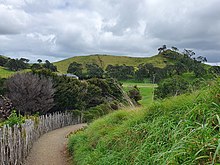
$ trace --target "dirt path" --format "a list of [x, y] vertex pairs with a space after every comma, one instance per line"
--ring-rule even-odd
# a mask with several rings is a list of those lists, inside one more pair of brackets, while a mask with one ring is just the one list
[[50, 132], [43, 135], [38, 141], [34, 143], [33, 147], [31, 150], [30, 154], [24, 164], [25, 165], [69, 165], [66, 150], [67, 139], [66, 136], [71, 132], [73, 132], [81, 128], [87, 124], [77, 124], [79, 125], [74, 125], [61, 128]]

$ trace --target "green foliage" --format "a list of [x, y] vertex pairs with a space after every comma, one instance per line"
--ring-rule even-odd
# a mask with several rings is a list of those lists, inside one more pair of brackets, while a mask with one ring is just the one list
[[15, 125], [19, 125], [25, 122], [25, 117], [23, 117], [23, 116], [19, 114], [18, 116], [15, 110], [14, 110], [4, 123], [5, 124], [10, 126], [11, 127]]
[[42, 69], [42, 66], [39, 64], [35, 63], [31, 66], [31, 70], [37, 70]]
[[128, 96], [137, 104], [139, 100], [143, 99], [142, 98], [141, 94], [140, 93], [140, 89], [135, 85], [132, 89], [128, 91]]
[[68, 73], [70, 73], [79, 76], [77, 77], [82, 77], [82, 71], [83, 69], [82, 64], [76, 62], [72, 62], [69, 66], [67, 72]]
[[93, 107], [92, 107], [88, 109], [84, 112], [83, 113], [84, 120], [87, 122], [90, 122], [94, 120], [94, 119], [98, 119], [100, 117], [109, 113], [113, 111], [112, 107], [110, 106], [112, 105], [113, 107], [113, 103], [110, 105], [109, 103], [104, 103], [97, 106]]
[[57, 67], [52, 63], [50, 63], [47, 59], [43, 65], [42, 64], [43, 68], [44, 68], [49, 70], [53, 72], [57, 72]]
[[9, 59], [5, 57], [0, 55], [0, 66], [4, 66], [8, 61]]
[[209, 69], [209, 73], [214, 74], [212, 75], [219, 76], [220, 74], [220, 66], [213, 66]]
[[9, 70], [13, 71], [17, 71], [21, 70], [26, 69], [30, 66], [29, 65], [27, 62], [28, 62], [27, 59], [25, 61], [22, 57], [21, 59], [9, 59], [5, 65], [5, 68], [6, 66]]
[[86, 64], [87, 76], [89, 78], [102, 78], [104, 73], [103, 69], [98, 65], [94, 63], [90, 64]]
[[118, 65], [114, 66], [112, 65], [108, 65], [106, 69], [106, 74], [111, 77], [116, 78], [118, 80], [125, 80], [134, 78], [134, 75], [135, 71], [133, 66], [128, 66], [124, 64], [125, 65]]
[[89, 125], [87, 129], [76, 134], [70, 137], [68, 147], [74, 157], [75, 164], [85, 165], [88, 164], [113, 164], [144, 164], [148, 165], [157, 164], [193, 165], [202, 164], [216, 164], [220, 163], [219, 146], [219, 130], [220, 124], [219, 120], [220, 108], [220, 99], [219, 95], [220, 91], [220, 80], [213, 85], [202, 91], [194, 93], [171, 98], [164, 101], [156, 102], [151, 106], [143, 110], [130, 111], [126, 110], [115, 112], [95, 121]]
[[185, 80], [185, 79], [180, 76], [174, 76], [174, 77], [166, 79], [158, 84], [158, 86], [155, 91], [155, 98], [163, 98], [167, 97], [176, 96], [187, 92], [188, 90], [189, 92], [189, 86], [190, 86], [189, 82]]
[[54, 85], [52, 86], [55, 88], [54, 99], [55, 105], [52, 109], [51, 111], [71, 110], [76, 109], [82, 111], [84, 111], [93, 107], [95, 107], [104, 103], [110, 102], [110, 103], [116, 100], [123, 102], [124, 100], [123, 92], [121, 90], [119, 84], [116, 80], [112, 79], [103, 79], [95, 78], [89, 79], [85, 81], [80, 81], [76, 79], [70, 77], [64, 76], [60, 76], [56, 74], [52, 73], [47, 70], [43, 70], [39, 71], [34, 71], [33, 70], [34, 74], [42, 75], [49, 78], [49, 76], [52, 80]]

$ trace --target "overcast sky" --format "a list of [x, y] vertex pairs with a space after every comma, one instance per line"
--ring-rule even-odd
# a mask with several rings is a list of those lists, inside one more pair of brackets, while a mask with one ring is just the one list
[[78, 55], [96, 54], [97, 53], [102, 54], [125, 55], [141, 57], [151, 56], [157, 53], [157, 48], [164, 44], [168, 47], [175, 46], [181, 50], [185, 48], [194, 50], [197, 55], [206, 56], [209, 62], [220, 62], [220, 0], [0, 0], [0, 53], [14, 58], [25, 57], [35, 62], [38, 58], [44, 59], [55, 61]]

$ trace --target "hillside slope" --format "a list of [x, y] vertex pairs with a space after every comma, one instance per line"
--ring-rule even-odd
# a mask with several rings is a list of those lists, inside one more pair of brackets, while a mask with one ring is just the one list
[[7, 70], [7, 69], [1, 66], [0, 67], [0, 78], [7, 78], [15, 73], [14, 71]]
[[124, 64], [132, 66], [137, 66], [142, 63], [152, 63], [154, 66], [161, 67], [161, 68], [166, 66], [166, 64], [164, 61], [168, 59], [166, 59], [161, 55], [157, 55], [155, 56], [142, 58], [138, 57], [119, 56], [107, 55], [91, 55], [87, 56], [77, 56], [70, 58], [57, 62], [53, 63], [57, 66], [59, 72], [65, 73], [70, 63], [75, 62], [77, 62], [83, 64], [85, 67], [85, 64], [91, 63], [95, 63], [104, 68], [106, 68], [108, 64], [115, 65], [117, 64], [122, 65]]
[[74, 153], [74, 159], [76, 164], [83, 165], [92, 164], [97, 165], [106, 164], [104, 165], [117, 164], [139, 164], [152, 165], [170, 164], [181, 165], [216, 164], [220, 163], [220, 157], [219, 153], [220, 145], [219, 133], [220, 129], [220, 83], [219, 79], [216, 83], [204, 90], [196, 92], [192, 94], [184, 95], [165, 100], [166, 101], [157, 102], [148, 108], [140, 110], [124, 110], [118, 111], [96, 121], [89, 125], [87, 129], [76, 134], [70, 137], [69, 142], [69, 148], [70, 152]]

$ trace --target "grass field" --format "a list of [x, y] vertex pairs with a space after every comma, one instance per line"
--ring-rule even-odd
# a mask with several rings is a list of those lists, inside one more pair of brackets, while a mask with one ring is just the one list
[[0, 67], [0, 78], [6, 78], [14, 74], [16, 72], [7, 70], [3, 67]]
[[15, 73], [15, 71], [11, 71], [6, 69], [5, 68], [0, 66], [0, 78], [7, 78], [11, 76], [16, 73], [20, 73], [32, 71], [29, 69], [25, 69], [20, 71], [16, 71]]
[[[87, 56], [77, 56], [54, 63], [57, 67], [59, 72], [64, 73], [66, 73], [68, 67], [70, 63], [75, 62], [81, 63], [84, 66], [89, 63], [95, 63], [102, 67], [102, 68], [106, 68], [108, 64], [114, 65], [119, 64], [117, 65], [121, 65], [125, 64], [131, 66], [137, 66], [142, 63], [152, 63], [154, 66], [161, 67], [161, 68], [166, 66], [166, 63], [164, 62], [165, 58], [161, 55], [157, 55], [155, 56], [142, 58], [123, 56], [102, 55], [101, 55], [91, 55]], [[170, 60], [168, 63], [172, 63]], [[167, 59], [166, 60], [167, 62]]]
[[157, 86], [150, 83], [143, 83], [127, 82], [122, 82], [123, 84], [124, 89], [127, 91], [131, 89], [132, 89], [132, 87], [136, 85], [140, 90], [141, 96], [142, 96], [142, 100], [139, 101], [139, 103], [143, 106], [147, 106], [153, 102], [153, 93], [154, 87], [155, 87]]
[[188, 94], [170, 98], [162, 101], [155, 102], [150, 106], [140, 109], [117, 111], [95, 121], [88, 126], [84, 131], [80, 131], [70, 137], [68, 147], [74, 158], [74, 164], [79, 165], [84, 165], [91, 164], [98, 165], [103, 164], [108, 165], [115, 164], [119, 165], [120, 164], [132, 165], [136, 164], [145, 165], [199, 165], [197, 164], [204, 165], [220, 165], [220, 140], [219, 136], [220, 120], [219, 113], [220, 115], [220, 80], [213, 85], [206, 88], [207, 89]]

